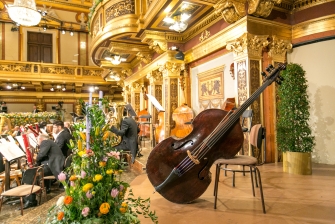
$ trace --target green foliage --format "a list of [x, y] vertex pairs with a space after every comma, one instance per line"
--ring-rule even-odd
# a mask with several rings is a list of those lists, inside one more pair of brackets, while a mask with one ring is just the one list
[[128, 182], [121, 181], [121, 177], [124, 167], [124, 165], [120, 158], [122, 155], [112, 147], [115, 138], [109, 130], [105, 115], [98, 105], [93, 105], [86, 109], [86, 113], [91, 123], [89, 143], [89, 148], [86, 144], [86, 127], [85, 123], [78, 123], [74, 125], [74, 136], [75, 140], [71, 141], [69, 145], [72, 152], [72, 165], [59, 175], [59, 179], [65, 187], [65, 195], [58, 200], [56, 205], [50, 208], [48, 218], [45, 223], [69, 223], [73, 224], [78, 223], [122, 223], [127, 224], [140, 222], [138, 216], [141, 215], [152, 220], [153, 223], [157, 223], [157, 218], [154, 212], [150, 211], [150, 199], [135, 198]]
[[307, 91], [307, 81], [305, 77], [305, 72], [301, 66], [297, 64], [290, 63], [285, 70], [281, 72], [281, 75], [284, 79], [283, 84], [279, 86], [278, 91], [279, 100], [278, 105], [277, 139], [278, 150], [285, 152], [287, 151], [294, 152], [312, 152], [314, 145], [314, 136], [312, 136], [311, 129], [309, 125], [310, 109]]

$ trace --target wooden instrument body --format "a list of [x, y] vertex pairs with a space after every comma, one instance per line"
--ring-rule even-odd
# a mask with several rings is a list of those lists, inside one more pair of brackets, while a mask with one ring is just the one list
[[140, 118], [141, 115], [149, 115], [149, 111], [148, 113], [147, 109], [145, 109], [137, 113], [138, 117], [139, 117], [138, 120], [140, 131], [138, 135], [141, 137], [151, 138], [150, 137], [150, 124], [148, 123], [149, 124], [142, 123], [145, 122], [150, 122], [147, 120], [149, 119], [144, 118]]
[[158, 115], [158, 124], [155, 128], [155, 137], [156, 143], [158, 143], [164, 140], [165, 138], [164, 120], [164, 112], [159, 112]]
[[183, 105], [174, 110], [172, 117], [175, 123], [175, 127], [171, 130], [170, 136], [174, 136], [178, 138], [183, 138], [187, 136], [192, 130], [193, 129], [191, 124], [184, 124], [193, 120], [193, 118], [194, 118], [192, 109], [185, 105]]
[[[146, 169], [148, 177], [154, 187], [165, 181], [173, 169], [181, 163], [184, 159], [188, 157], [187, 150], [191, 152], [205, 140], [207, 136], [211, 134], [221, 120], [225, 117], [228, 112], [218, 109], [208, 109], [198, 114], [193, 121], [193, 130], [189, 135], [182, 139], [177, 140], [171, 137], [168, 138], [159, 143], [151, 152], [148, 158]], [[211, 176], [210, 169], [215, 160], [219, 158], [231, 158], [237, 154], [241, 147], [243, 142], [243, 135], [239, 120], [237, 120], [220, 140], [207, 152], [205, 157], [199, 159], [200, 164], [195, 165], [188, 171], [180, 177], [164, 186], [159, 192], [163, 197], [172, 202], [177, 203], [188, 203], [200, 197], [205, 191], [211, 182]]]

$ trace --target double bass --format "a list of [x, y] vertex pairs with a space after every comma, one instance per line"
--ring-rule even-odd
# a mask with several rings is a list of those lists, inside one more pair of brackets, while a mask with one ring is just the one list
[[219, 109], [211, 109], [205, 110], [198, 114], [193, 121], [193, 130], [189, 135], [182, 139], [176, 139], [169, 137], [158, 144], [151, 152], [148, 158], [146, 169], [148, 177], [155, 189], [155, 191], [160, 193], [163, 197], [172, 202], [177, 203], [188, 203], [193, 201], [202, 195], [206, 190], [211, 182], [211, 176], [210, 169], [212, 165], [217, 159], [222, 158], [228, 159], [234, 157], [241, 148], [243, 141], [243, 135], [239, 120], [242, 114], [259, 96], [264, 90], [268, 86], [275, 81], [279, 83], [281, 78], [279, 75], [280, 71], [286, 68], [286, 64], [280, 64], [276, 69], [272, 65], [268, 67], [268, 77], [263, 71], [261, 75], [265, 76], [262, 86], [236, 110], [226, 111]]

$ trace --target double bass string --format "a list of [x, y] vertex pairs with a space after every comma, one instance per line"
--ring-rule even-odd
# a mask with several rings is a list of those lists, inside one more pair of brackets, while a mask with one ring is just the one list
[[[217, 142], [229, 129], [236, 121], [242, 114], [252, 103], [264, 90], [269, 84], [265, 81], [262, 86], [252, 94], [252, 96], [243, 103], [240, 108], [239, 108], [234, 111], [229, 112], [220, 122], [218, 126], [212, 131], [210, 135], [207, 136], [203, 143], [199, 145], [196, 149], [192, 151], [192, 155], [194, 155], [196, 159], [202, 159], [207, 153]], [[180, 176], [182, 175], [194, 167], [195, 163], [187, 156], [183, 160], [176, 168], [178, 169]], [[229, 117], [226, 119], [227, 115]]]
[[[229, 121], [229, 117], [232, 112], [231, 110], [222, 120], [221, 120], [217, 127], [213, 130], [211, 134], [207, 136], [207, 137], [196, 149], [192, 151], [192, 155], [194, 155], [196, 159], [202, 159], [205, 154], [212, 148], [207, 144], [210, 143], [210, 142], [212, 138], [217, 139], [218, 139], [216, 136], [218, 131], [224, 126], [227, 121], [227, 116], [228, 118], [228, 123]], [[177, 166], [178, 170], [180, 167], [180, 173], [181, 175], [185, 173], [192, 168], [195, 164], [189, 157], [185, 157], [183, 161]], [[207, 145], [207, 150], [205, 149], [206, 147]]]

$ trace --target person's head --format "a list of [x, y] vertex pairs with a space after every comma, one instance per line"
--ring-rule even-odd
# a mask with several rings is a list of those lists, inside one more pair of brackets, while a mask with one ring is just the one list
[[53, 133], [57, 134], [61, 131], [63, 130], [64, 126], [64, 125], [63, 121], [57, 120], [53, 123]]
[[47, 122], [43, 121], [44, 122], [39, 123], [39, 128], [42, 129], [46, 127], [47, 126]]
[[64, 127], [69, 128], [70, 128], [70, 122], [64, 122]]
[[38, 137], [38, 143], [40, 146], [43, 140], [48, 140], [49, 138], [49, 136], [44, 134], [40, 134]]
[[33, 105], [33, 109], [36, 110], [37, 109], [36, 105]]

